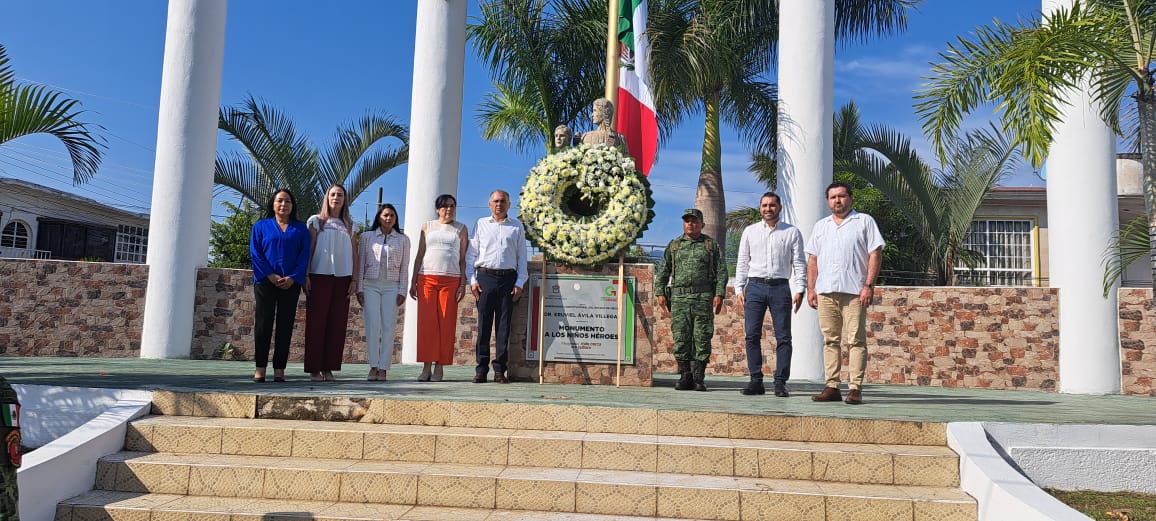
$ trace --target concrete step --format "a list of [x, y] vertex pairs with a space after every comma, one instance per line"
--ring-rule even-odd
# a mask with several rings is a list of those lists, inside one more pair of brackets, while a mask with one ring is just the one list
[[133, 422], [127, 431], [125, 449], [131, 451], [315, 458], [603, 470], [617, 470], [858, 483], [958, 487], [958, 456], [944, 446], [810, 442], [530, 430], [251, 419], [211, 418], [184, 416], [152, 416]]
[[55, 521], [86, 521], [98, 519], [108, 519], [120, 521], [146, 521], [150, 520], [179, 521], [436, 521], [450, 520], [473, 521], [675, 521], [669, 518], [491, 509], [484, 509], [315, 501], [294, 501], [240, 498], [220, 498], [159, 494], [96, 491], [64, 501], [57, 508]]
[[[539, 430], [597, 433], [708, 437], [834, 443], [869, 443], [946, 446], [945, 424], [929, 422], [694, 411], [614, 406], [566, 405], [555, 403], [497, 403], [478, 401], [423, 400], [346, 396], [294, 396], [156, 391], [154, 395], [153, 414], [248, 419], [254, 418], [406, 425]], [[855, 414], [857, 410], [840, 404], [832, 404], [832, 410]]]
[[103, 458], [98, 465], [96, 488], [115, 492], [184, 495], [218, 500], [228, 497], [284, 500], [295, 505], [301, 501], [494, 509], [690, 519], [833, 519], [975, 520], [975, 501], [956, 488], [842, 483], [635, 471], [474, 465], [263, 456], [123, 452]]

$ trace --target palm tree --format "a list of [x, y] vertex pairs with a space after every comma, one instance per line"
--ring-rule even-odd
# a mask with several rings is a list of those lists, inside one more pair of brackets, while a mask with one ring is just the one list
[[[980, 260], [979, 254], [964, 245], [976, 211], [992, 188], [1013, 171], [1015, 146], [994, 128], [972, 132], [949, 144], [945, 164], [936, 172], [921, 161], [911, 147], [909, 139], [883, 126], [873, 126], [862, 131], [863, 142], [848, 165], [848, 171], [863, 179], [885, 194], [911, 225], [926, 248], [925, 254], [936, 285], [955, 285], [955, 265], [975, 266]], [[884, 149], [900, 160], [880, 154]]]
[[82, 113], [79, 101], [62, 97], [61, 93], [49, 89], [42, 85], [22, 85], [17, 83], [4, 46], [0, 44], [0, 144], [28, 135], [43, 133], [57, 137], [66, 148], [73, 164], [73, 183], [79, 184], [87, 181], [96, 174], [102, 159], [101, 148], [106, 148], [105, 139], [95, 131], [104, 129], [100, 126], [83, 122], [78, 119]]
[[[244, 148], [244, 154], [235, 151], [218, 153], [214, 170], [214, 183], [238, 191], [241, 197], [262, 208], [277, 189], [288, 188], [295, 194], [298, 215], [305, 216], [318, 212], [326, 188], [339, 183], [347, 189], [349, 202], [355, 200], [368, 186], [390, 170], [406, 162], [408, 158], [408, 129], [389, 116], [371, 113], [364, 116], [349, 127], [339, 127], [333, 144], [325, 151], [318, 151], [305, 136], [299, 135], [292, 120], [276, 109], [249, 96], [239, 106], [221, 108], [219, 115], [219, 128]], [[394, 138], [400, 143], [383, 148], [374, 146]]]
[[[725, 201], [721, 168], [722, 147], [720, 129], [724, 122], [736, 130], [743, 141], [755, 151], [771, 154], [776, 149], [777, 117], [777, 88], [772, 79], [778, 35], [778, 2], [774, 0], [658, 0], [650, 3], [648, 30], [651, 40], [651, 63], [661, 138], [665, 141], [676, 127], [687, 118], [701, 114], [705, 116], [701, 164], [695, 206], [703, 211], [708, 235], [721, 236], [725, 233]], [[870, 35], [892, 33], [906, 28], [906, 10], [919, 2], [915, 0], [843, 0], [836, 4], [836, 37], [842, 39], [864, 39]]]
[[[1148, 228], [1148, 249], [1152, 259], [1153, 278], [1156, 282], [1156, 70], [1151, 66], [1156, 60], [1156, 3], [1151, 0], [1083, 0], [1068, 8], [1060, 8], [1038, 20], [1011, 25], [996, 22], [976, 30], [974, 38], [962, 38], [941, 55], [943, 62], [933, 65], [929, 86], [918, 95], [917, 112], [934, 145], [941, 149], [960, 128], [963, 117], [984, 103], [997, 103], [1002, 109], [1001, 124], [1023, 148], [1023, 154], [1035, 167], [1041, 166], [1046, 155], [1066, 92], [1078, 87], [1082, 78], [1091, 78], [1092, 96], [1102, 105], [1101, 118], [1118, 133], [1136, 137], [1141, 152]], [[1121, 132], [1121, 113], [1127, 113], [1125, 132]]]
[[496, 90], [485, 97], [476, 116], [486, 140], [499, 140], [520, 153], [528, 153], [540, 146], [549, 154], [555, 149], [552, 137], [555, 127], [560, 124], [574, 125], [589, 109], [591, 102], [601, 95], [604, 78], [605, 41], [607, 12], [605, 0], [490, 0], [480, 4], [481, 14], [467, 26], [467, 34], [480, 58], [489, 68]]

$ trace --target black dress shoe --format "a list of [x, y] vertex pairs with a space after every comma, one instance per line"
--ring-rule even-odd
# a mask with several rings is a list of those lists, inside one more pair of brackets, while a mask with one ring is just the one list
[[476, 374], [472, 381], [474, 383], [486, 383], [487, 381], [487, 376], [484, 374]]
[[784, 398], [789, 397], [789, 393], [786, 389], [784, 384], [774, 384], [774, 394], [776, 397], [780, 397]]
[[751, 380], [740, 392], [744, 395], [761, 395], [765, 394], [765, 388], [763, 382], [760, 380]]

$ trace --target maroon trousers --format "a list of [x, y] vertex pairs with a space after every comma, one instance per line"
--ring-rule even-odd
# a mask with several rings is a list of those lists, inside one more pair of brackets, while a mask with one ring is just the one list
[[309, 274], [310, 290], [307, 295], [304, 358], [304, 372], [312, 374], [324, 371], [339, 371], [342, 363], [347, 327], [350, 299], [348, 292], [353, 277], [338, 277], [330, 275]]

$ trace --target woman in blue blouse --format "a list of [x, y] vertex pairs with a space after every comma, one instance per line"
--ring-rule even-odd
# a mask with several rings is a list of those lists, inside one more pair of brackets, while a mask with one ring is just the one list
[[265, 382], [270, 342], [276, 322], [273, 360], [274, 381], [283, 383], [300, 291], [306, 281], [310, 251], [310, 234], [304, 223], [297, 219], [294, 196], [288, 189], [281, 189], [274, 194], [266, 210], [266, 217], [254, 223], [250, 243], [250, 252], [254, 277], [255, 317], [254, 332], [255, 342], [254, 357], [256, 366], [254, 382]]

